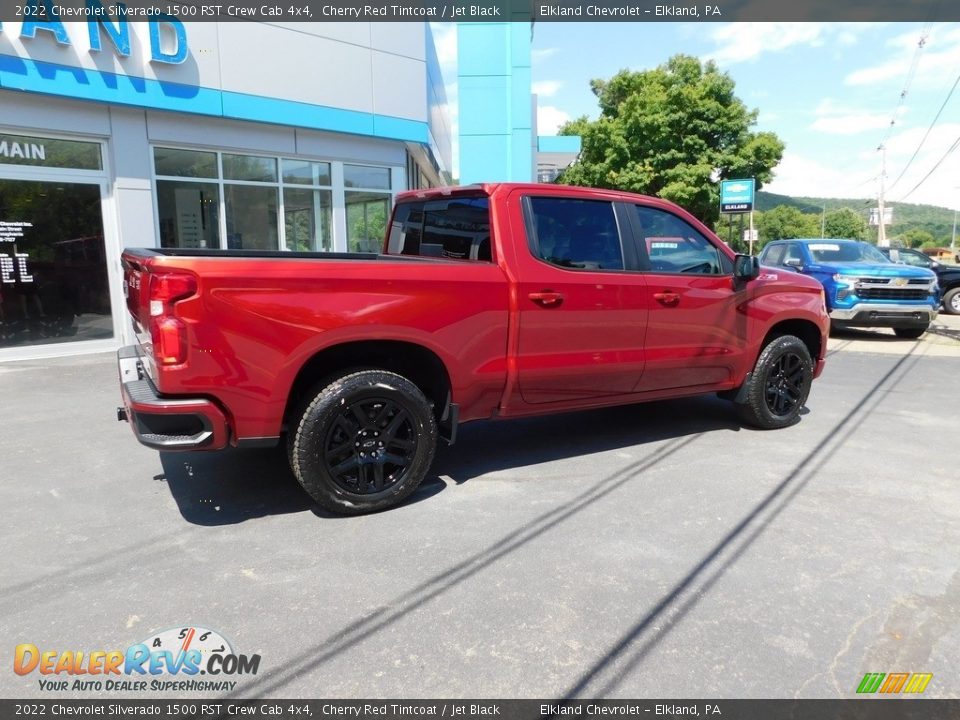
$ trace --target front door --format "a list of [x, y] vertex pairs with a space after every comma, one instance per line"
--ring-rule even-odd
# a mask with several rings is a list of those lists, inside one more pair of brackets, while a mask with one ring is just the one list
[[646, 367], [636, 390], [642, 392], [715, 385], [728, 380], [745, 346], [748, 317], [737, 309], [744, 293], [736, 288], [732, 276], [732, 262], [711, 241], [685, 220], [661, 208], [639, 205], [630, 205], [638, 253], [644, 268], [651, 302], [645, 344]]

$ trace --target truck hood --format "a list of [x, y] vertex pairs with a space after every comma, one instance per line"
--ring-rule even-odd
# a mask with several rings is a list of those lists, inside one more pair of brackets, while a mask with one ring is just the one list
[[918, 278], [923, 279], [935, 280], [936, 276], [933, 272], [927, 269], [892, 263], [821, 263], [809, 265], [806, 270], [810, 272], [856, 276]]

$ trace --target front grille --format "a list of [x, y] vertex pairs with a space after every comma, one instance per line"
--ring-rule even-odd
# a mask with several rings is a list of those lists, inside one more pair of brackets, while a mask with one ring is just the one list
[[923, 300], [928, 298], [929, 294], [927, 290], [904, 288], [862, 288], [857, 290], [857, 295], [861, 298], [867, 300]]
[[[873, 285], [881, 285], [902, 284], [902, 280], [898, 278], [882, 277], [861, 277], [854, 279], [857, 283]], [[925, 278], [909, 278], [905, 283], [909, 285], [929, 285], [932, 280]]]

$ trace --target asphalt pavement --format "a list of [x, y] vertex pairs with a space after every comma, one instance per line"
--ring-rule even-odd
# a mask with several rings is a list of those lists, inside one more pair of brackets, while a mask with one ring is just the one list
[[708, 397], [463, 427], [457, 445], [440, 451], [431, 476], [405, 506], [371, 516], [344, 519], [319, 511], [296, 483], [280, 450], [162, 455], [136, 444], [128, 426], [114, 419], [118, 396], [115, 363], [111, 355], [0, 364], [0, 504], [5, 510], [0, 570], [0, 697], [138, 697], [178, 693], [41, 691], [37, 671], [20, 677], [10, 669], [15, 646], [29, 642], [42, 650], [119, 650], [175, 627], [214, 629], [239, 653], [261, 655], [258, 674], [239, 676], [230, 692], [179, 693], [181, 697], [486, 698], [834, 698], [852, 697], [865, 672], [930, 672], [926, 697], [960, 698], [960, 480], [956, 449], [960, 392], [960, 319], [943, 316], [921, 341], [898, 340], [888, 331], [851, 331], [831, 339], [827, 370], [815, 384], [800, 424], [768, 433], [739, 427], [727, 402]]

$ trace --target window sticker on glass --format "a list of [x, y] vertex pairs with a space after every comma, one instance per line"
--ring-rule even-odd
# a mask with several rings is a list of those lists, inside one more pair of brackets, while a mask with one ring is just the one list
[[807, 245], [811, 251], [839, 251], [841, 247], [837, 244], [819, 243]]
[[675, 242], [651, 241], [650, 246], [651, 249], [663, 248], [670, 249], [675, 249], [679, 247], [679, 243]]

